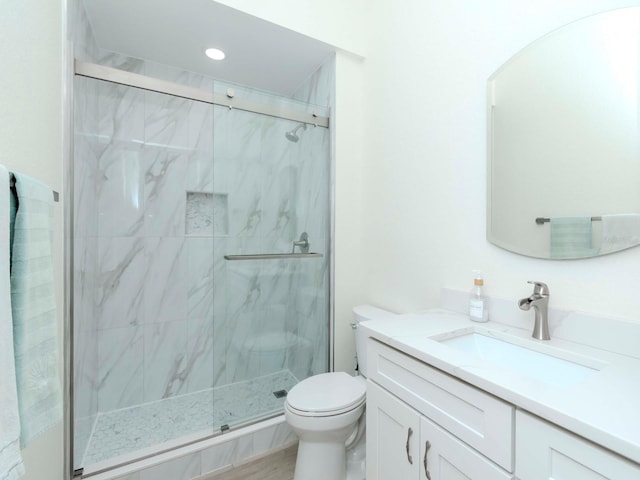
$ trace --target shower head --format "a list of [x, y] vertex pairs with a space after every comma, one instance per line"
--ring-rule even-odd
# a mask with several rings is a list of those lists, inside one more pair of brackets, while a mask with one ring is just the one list
[[291, 131], [285, 133], [285, 137], [290, 141], [295, 143], [298, 142], [299, 138], [296, 132], [302, 127], [305, 131], [307, 127], [306, 124], [302, 123], [296, 127]]

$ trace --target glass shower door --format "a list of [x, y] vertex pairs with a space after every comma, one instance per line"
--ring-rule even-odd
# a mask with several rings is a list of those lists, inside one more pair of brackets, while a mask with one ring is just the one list
[[[275, 117], [216, 106], [214, 112], [214, 197], [219, 220], [214, 249], [215, 263], [214, 325], [215, 351], [224, 353], [216, 364], [214, 396], [214, 423], [234, 427], [281, 413], [287, 392], [299, 381], [311, 375], [328, 371], [329, 322], [328, 275], [329, 241], [329, 129], [309, 126]], [[304, 231], [309, 235], [309, 248], [316, 256], [300, 255], [300, 246], [296, 246], [294, 256], [277, 258], [251, 257], [262, 254], [291, 254]], [[274, 103], [292, 101], [270, 96], [264, 100]], [[292, 141], [287, 134], [296, 131], [298, 142]]]
[[[75, 77], [74, 210], [73, 233], [74, 467], [92, 473], [282, 413], [286, 393], [302, 378], [329, 370], [329, 129], [262, 114], [219, 106], [95, 79]], [[279, 110], [315, 111], [325, 117], [326, 111], [271, 94], [238, 88], [239, 96]], [[302, 253], [301, 234], [308, 234], [310, 255]], [[253, 254], [280, 254], [273, 258], [245, 258]], [[202, 78], [201, 89], [211, 90], [213, 81]]]
[[85, 473], [135, 459], [140, 455], [213, 434], [213, 234], [205, 224], [214, 214], [203, 198], [213, 185], [213, 105], [83, 77], [75, 77], [74, 226], [74, 402], [74, 469], [85, 468]]

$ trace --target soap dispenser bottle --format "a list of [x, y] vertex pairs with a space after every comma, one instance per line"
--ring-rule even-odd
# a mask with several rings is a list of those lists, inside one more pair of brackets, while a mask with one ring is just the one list
[[469, 302], [469, 315], [471, 320], [477, 322], [487, 322], [489, 319], [489, 310], [488, 299], [485, 295], [483, 287], [484, 287], [484, 282], [482, 277], [482, 273], [478, 270], [474, 270], [474, 285], [470, 293]]

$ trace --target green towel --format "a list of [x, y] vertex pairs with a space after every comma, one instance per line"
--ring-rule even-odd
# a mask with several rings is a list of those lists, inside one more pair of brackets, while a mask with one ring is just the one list
[[17, 480], [23, 476], [25, 472], [20, 450], [20, 424], [13, 341], [13, 326], [11, 308], [10, 279], [10, 199], [11, 195], [8, 169], [0, 164], [0, 480]]
[[596, 253], [592, 247], [592, 226], [591, 217], [558, 217], [550, 219], [550, 257], [556, 259], [562, 259], [581, 258], [593, 256]]
[[12, 187], [9, 196], [10, 207], [9, 214], [10, 212], [9, 220], [10, 224], [9, 241], [9, 248], [10, 246], [9, 255], [9, 264], [11, 270], [11, 254], [13, 250], [14, 231], [15, 221], [16, 216], [17, 212], [18, 203], [17, 198], [14, 187]]
[[62, 404], [60, 380], [58, 369], [57, 323], [53, 274], [52, 242], [53, 228], [53, 201], [51, 188], [25, 175], [14, 174], [18, 200], [16, 213], [11, 232], [13, 239], [11, 251], [11, 295], [14, 335], [14, 348], [21, 430], [21, 444], [23, 448], [33, 439], [60, 421], [62, 416]]

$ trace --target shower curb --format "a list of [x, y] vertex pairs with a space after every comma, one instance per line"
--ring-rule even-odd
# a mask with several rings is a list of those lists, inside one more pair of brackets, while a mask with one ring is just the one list
[[270, 419], [220, 435], [196, 442], [106, 471], [92, 473], [86, 471], [82, 478], [96, 480], [193, 480], [230, 469], [235, 466], [241, 465], [295, 444], [298, 439], [284, 419], [284, 414]]

